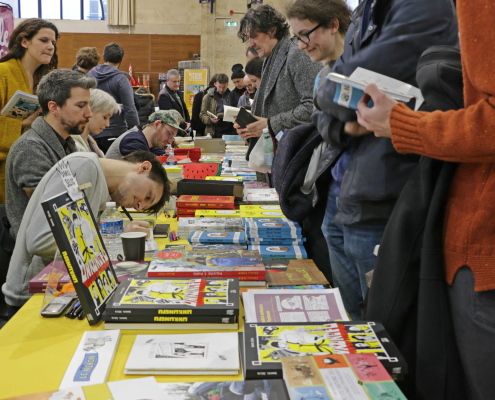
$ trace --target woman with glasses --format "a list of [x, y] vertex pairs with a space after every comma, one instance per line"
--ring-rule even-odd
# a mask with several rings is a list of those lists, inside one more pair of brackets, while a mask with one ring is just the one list
[[259, 57], [265, 58], [263, 65], [262, 76], [252, 107], [252, 113], [259, 120], [250, 124], [243, 130], [238, 124], [234, 124], [239, 135], [244, 139], [251, 139], [248, 157], [258, 138], [262, 135], [263, 129], [267, 128], [273, 139], [280, 132], [310, 121], [313, 105], [312, 90], [315, 79], [322, 67], [321, 63], [312, 63], [308, 55], [300, 50], [289, 38], [289, 26], [284, 16], [270, 5], [260, 5], [259, 7], [250, 9], [241, 20], [238, 36], [243, 42], [248, 42], [258, 53]]

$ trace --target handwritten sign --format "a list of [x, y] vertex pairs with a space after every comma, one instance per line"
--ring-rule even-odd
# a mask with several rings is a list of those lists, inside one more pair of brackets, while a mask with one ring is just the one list
[[83, 193], [79, 190], [78, 185], [77, 179], [73, 175], [68, 163], [66, 160], [62, 160], [57, 164], [56, 168], [71, 199], [75, 201], [79, 200], [83, 198]]

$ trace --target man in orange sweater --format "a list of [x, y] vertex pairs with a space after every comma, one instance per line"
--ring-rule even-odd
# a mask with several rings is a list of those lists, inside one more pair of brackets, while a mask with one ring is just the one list
[[[445, 211], [443, 248], [445, 273], [449, 288], [449, 298], [458, 349], [466, 376], [471, 399], [493, 399], [495, 395], [492, 361], [495, 357], [495, 139], [495, 81], [491, 78], [495, 67], [495, 58], [490, 56], [495, 38], [495, 30], [490, 28], [495, 22], [495, 4], [487, 0], [457, 0], [463, 73], [465, 108], [457, 111], [416, 112], [388, 97], [373, 84], [366, 86], [366, 94], [358, 105], [358, 122], [361, 126], [349, 125], [347, 130], [357, 133], [372, 132], [379, 137], [390, 137], [398, 153], [413, 153], [443, 160], [460, 163], [451, 185]], [[370, 109], [366, 105], [371, 97], [375, 106]]]

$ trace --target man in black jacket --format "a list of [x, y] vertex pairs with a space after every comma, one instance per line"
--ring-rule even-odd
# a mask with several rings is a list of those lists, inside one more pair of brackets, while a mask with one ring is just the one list
[[[406, 181], [420, 158], [414, 155], [398, 155], [389, 139], [377, 138], [370, 132], [363, 132], [357, 128], [356, 111], [333, 102], [337, 84], [327, 79], [318, 89], [315, 101], [316, 110], [311, 118], [324, 140], [326, 148], [321, 155], [318, 167], [318, 176], [330, 168], [332, 177], [329, 193], [319, 193], [322, 199], [327, 199], [326, 215], [322, 227], [328, 245], [334, 285], [340, 289], [346, 309], [353, 319], [360, 319], [359, 305], [367, 290], [365, 274], [374, 268], [376, 258], [373, 253], [375, 246], [379, 244], [385, 227], [397, 199]], [[351, 15], [352, 22], [346, 34], [344, 52], [334, 65], [333, 71], [348, 76], [360, 67], [385, 75], [416, 86], [415, 76], [417, 63], [422, 52], [433, 45], [456, 45], [458, 38], [458, 27], [454, 8], [450, 0], [417, 0], [413, 2], [401, 0], [364, 0]], [[424, 6], [428, 8], [428, 12], [423, 11]]]
[[178, 111], [183, 118], [183, 121], [180, 126], [182, 130], [188, 131], [191, 125], [189, 112], [184, 100], [184, 94], [179, 90], [181, 77], [178, 71], [174, 69], [172, 69], [167, 72], [167, 82], [164, 88], [159, 92], [158, 105], [161, 110], [170, 110], [172, 109]]

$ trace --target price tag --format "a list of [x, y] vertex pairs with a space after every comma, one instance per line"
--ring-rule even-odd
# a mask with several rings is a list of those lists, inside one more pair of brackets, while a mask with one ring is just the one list
[[83, 198], [83, 192], [79, 190], [78, 183], [76, 179], [73, 175], [70, 169], [68, 161], [62, 160], [57, 164], [56, 168], [72, 201], [76, 201]]

